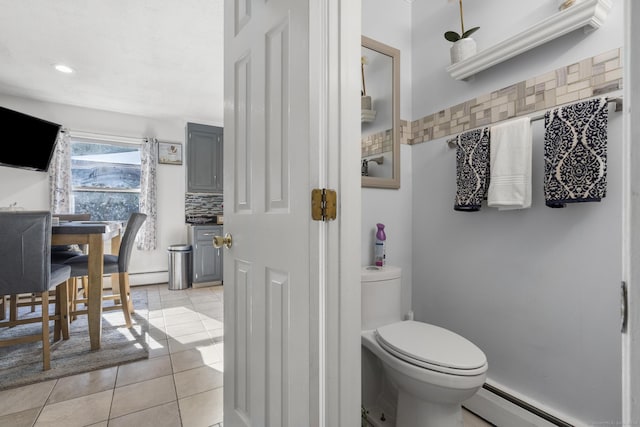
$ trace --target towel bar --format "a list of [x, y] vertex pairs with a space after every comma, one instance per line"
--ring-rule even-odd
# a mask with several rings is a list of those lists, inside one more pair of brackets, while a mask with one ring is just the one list
[[[615, 112], [622, 111], [623, 101], [621, 96], [617, 96], [613, 97], [606, 97], [607, 102], [615, 102]], [[542, 112], [530, 117], [531, 122], [537, 121], [543, 119], [545, 115], [548, 110]], [[448, 139], [447, 142], [450, 148], [455, 148], [457, 140], [457, 135], [456, 137]], [[469, 129], [464, 132], [469, 131], [474, 129]], [[580, 103], [587, 99], [579, 101]], [[571, 105], [569, 104], [562, 104], [565, 105]]]

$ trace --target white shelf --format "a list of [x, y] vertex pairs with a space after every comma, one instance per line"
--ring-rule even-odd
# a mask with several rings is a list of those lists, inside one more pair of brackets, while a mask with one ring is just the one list
[[586, 32], [592, 31], [600, 27], [605, 20], [611, 8], [611, 0], [583, 0], [570, 7], [557, 13], [520, 33], [482, 51], [467, 59], [451, 65], [446, 69], [455, 80], [465, 79], [477, 73], [538, 46], [548, 42], [575, 30], [584, 27]]
[[376, 111], [374, 110], [363, 110], [365, 109], [361, 110], [361, 122], [373, 122], [375, 119], [376, 115]]

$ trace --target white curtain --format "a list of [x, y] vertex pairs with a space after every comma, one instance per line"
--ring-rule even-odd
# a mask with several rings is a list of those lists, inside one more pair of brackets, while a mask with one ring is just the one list
[[52, 213], [67, 213], [72, 212], [71, 201], [71, 150], [70, 137], [68, 131], [62, 130], [58, 135], [56, 146], [49, 168], [50, 194], [50, 209]]
[[137, 235], [137, 248], [141, 250], [155, 250], [157, 247], [157, 219], [156, 206], [157, 202], [156, 185], [156, 177], [158, 144], [156, 138], [146, 138], [143, 143], [141, 149], [141, 173], [140, 212], [146, 214], [147, 218]]

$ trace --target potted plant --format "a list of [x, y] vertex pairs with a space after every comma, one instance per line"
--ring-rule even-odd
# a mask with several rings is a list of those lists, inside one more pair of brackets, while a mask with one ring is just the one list
[[476, 42], [470, 36], [477, 31], [481, 27], [474, 27], [465, 31], [463, 13], [463, 5], [462, 0], [459, 0], [461, 30], [460, 34], [454, 31], [448, 31], [444, 33], [445, 39], [453, 43], [453, 44], [450, 50], [451, 62], [453, 64], [476, 54]]
[[367, 94], [365, 80], [365, 67], [368, 63], [367, 57], [363, 55], [361, 58], [361, 73], [362, 77], [361, 100], [361, 122], [373, 122], [376, 116], [376, 112], [373, 108], [373, 104], [371, 96]]
[[367, 95], [366, 89], [365, 78], [365, 67], [368, 63], [367, 57], [363, 55], [361, 58], [361, 76], [362, 80], [361, 99], [361, 109], [367, 111], [372, 110], [372, 103], [371, 96]]

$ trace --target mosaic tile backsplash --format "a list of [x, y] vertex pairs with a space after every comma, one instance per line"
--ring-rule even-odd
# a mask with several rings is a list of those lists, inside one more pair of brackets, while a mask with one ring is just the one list
[[381, 153], [392, 151], [393, 147], [393, 134], [391, 128], [365, 137], [361, 139], [362, 157], [364, 157]]
[[616, 91], [622, 89], [622, 49], [618, 48], [524, 81], [512, 85], [412, 121], [408, 130], [405, 121], [401, 121], [401, 142], [412, 145], [440, 138], [501, 121], [553, 108], [557, 106]]
[[195, 193], [185, 193], [185, 221], [188, 223], [203, 223], [212, 221], [215, 216], [223, 214], [223, 194]]

